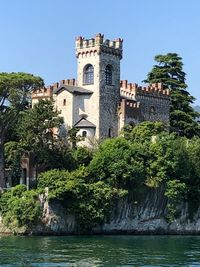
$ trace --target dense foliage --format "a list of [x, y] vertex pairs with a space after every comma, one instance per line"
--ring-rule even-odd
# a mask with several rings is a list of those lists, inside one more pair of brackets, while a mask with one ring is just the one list
[[19, 184], [20, 180], [21, 172], [21, 163], [20, 165], [21, 159], [21, 148], [19, 142], [14, 141], [10, 141], [6, 143], [5, 144], [5, 165], [6, 169], [10, 170], [10, 175], [12, 182], [12, 186]]
[[53, 129], [60, 126], [62, 122], [62, 118], [58, 116], [58, 112], [54, 111], [53, 102], [48, 100], [42, 100], [35, 104], [33, 108], [23, 112], [20, 114], [21, 118], [19, 125], [18, 123], [17, 131], [22, 149], [37, 156], [35, 159], [35, 163], [43, 163], [41, 164], [47, 163], [51, 164], [50, 159], [50, 155], [52, 150], [54, 150], [54, 144], [56, 140], [56, 136], [53, 133]]
[[39, 88], [43, 86], [43, 80], [39, 77], [33, 76], [35, 75], [19, 72], [21, 73], [6, 73], [2, 72], [4, 73], [0, 73], [0, 187], [5, 187], [5, 177], [4, 144], [7, 136], [10, 129], [13, 129], [14, 124], [18, 121], [18, 115], [20, 111], [26, 109], [29, 104], [30, 94], [31, 90], [34, 90], [35, 88]]
[[[67, 213], [75, 214], [78, 225], [78, 231], [83, 232], [88, 232], [95, 226], [103, 223], [118, 200], [124, 197], [129, 197], [129, 201], [133, 201], [137, 203], [141, 201], [141, 193], [156, 187], [164, 186], [165, 190], [164, 196], [168, 199], [166, 219], [171, 223], [175, 217], [180, 216], [178, 207], [181, 202], [187, 201], [190, 207], [191, 217], [198, 207], [200, 199], [200, 167], [199, 163], [200, 153], [200, 139], [196, 137], [192, 139], [188, 139], [166, 131], [163, 123], [144, 122], [134, 128], [126, 127], [122, 133], [121, 137], [104, 140], [95, 153], [83, 148], [67, 150], [66, 154], [70, 154], [72, 161], [73, 168], [69, 169], [68, 165], [64, 168], [60, 169], [58, 168], [41, 173], [38, 178], [37, 190], [26, 191], [26, 188], [22, 186], [17, 186], [1, 195], [0, 200], [0, 211], [4, 219], [5, 224], [14, 228], [24, 226], [30, 228], [40, 219], [41, 213], [38, 201], [38, 193], [43, 194], [48, 191], [48, 201], [60, 201]], [[16, 148], [16, 143], [11, 143], [7, 145], [8, 160], [8, 164], [15, 166], [15, 158], [12, 153]]]
[[104, 218], [109, 212], [116, 199], [125, 195], [127, 191], [120, 189], [114, 188], [105, 183], [101, 181], [94, 182], [90, 182], [89, 173], [85, 167], [81, 167], [73, 172], [69, 172], [64, 170], [54, 170], [48, 171], [44, 173], [39, 176], [38, 188], [44, 190], [48, 187], [48, 197], [49, 201], [60, 200], [62, 204], [66, 209], [68, 213], [72, 213], [76, 216], [78, 223], [78, 231], [82, 232], [89, 231], [97, 224], [103, 223]]
[[26, 228], [24, 229], [26, 230], [31, 230], [32, 226], [39, 221], [40, 217], [41, 217], [42, 211], [40, 204], [39, 205], [38, 194], [33, 190], [27, 191], [25, 185], [17, 185], [17, 186], [9, 190], [0, 196], [0, 211], [3, 216], [3, 221], [13, 232], [17, 232], [20, 227]]

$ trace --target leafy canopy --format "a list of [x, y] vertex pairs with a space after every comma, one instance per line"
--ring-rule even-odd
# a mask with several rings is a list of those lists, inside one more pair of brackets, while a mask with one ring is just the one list
[[57, 140], [55, 134], [53, 133], [53, 129], [59, 127], [63, 121], [61, 117], [58, 116], [58, 112], [54, 110], [53, 102], [49, 100], [41, 100], [35, 104], [33, 108], [22, 112], [20, 122], [17, 128], [17, 130], [21, 146], [25, 151], [34, 153], [32, 155], [37, 155], [35, 158], [35, 163], [44, 163], [44, 162], [48, 163], [48, 161], [52, 155], [55, 144]]
[[47, 186], [48, 188], [48, 197], [49, 201], [60, 200], [62, 204], [66, 209], [67, 212], [75, 215], [78, 225], [78, 231], [82, 232], [86, 231], [86, 232], [90, 231], [92, 227], [96, 226], [97, 224], [102, 223], [108, 213], [109, 212], [114, 200], [118, 198], [123, 196], [126, 192], [122, 190], [111, 187], [107, 184], [101, 181], [94, 182], [90, 182], [88, 170], [84, 167], [79, 167], [78, 169], [70, 173], [70, 172], [63, 170], [53, 170], [42, 173], [39, 177], [38, 188], [44, 191]]
[[43, 86], [43, 80], [39, 77], [34, 76], [34, 75], [21, 72], [17, 73], [0, 73], [0, 125], [1, 125], [0, 129], [3, 133], [16, 118], [19, 111], [25, 108], [28, 104], [28, 99], [30, 96], [30, 92], [35, 89]]
[[17, 232], [22, 226], [27, 230], [31, 230], [34, 225], [38, 223], [42, 215], [42, 210], [38, 199], [38, 195], [36, 191], [32, 190], [27, 192], [25, 185], [17, 185], [17, 186], [0, 195], [0, 211], [3, 216], [3, 221], [13, 232]]
[[13, 127], [17, 120], [19, 112], [24, 109], [29, 105], [29, 99], [31, 91], [35, 89], [35, 88], [39, 88], [43, 86], [43, 80], [39, 77], [34, 76], [34, 75], [21, 72], [17, 73], [8, 73], [2, 72], [4, 73], [0, 73], [0, 187], [5, 187], [6, 182], [5, 179], [5, 171], [4, 148], [4, 143], [9, 129]]

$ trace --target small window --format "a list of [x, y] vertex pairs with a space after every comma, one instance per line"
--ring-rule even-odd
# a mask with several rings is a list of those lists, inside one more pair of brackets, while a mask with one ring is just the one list
[[90, 64], [89, 64], [85, 66], [83, 73], [83, 83], [86, 84], [93, 84], [94, 82], [94, 67]]
[[66, 99], [64, 99], [63, 102], [63, 106], [66, 106]]
[[108, 136], [109, 138], [112, 137], [112, 131], [110, 127], [108, 131]]
[[87, 131], [83, 131], [82, 133], [82, 137], [85, 137], [83, 138], [87, 137]]
[[107, 65], [105, 71], [105, 81], [107, 85], [112, 85], [112, 66], [111, 65]]

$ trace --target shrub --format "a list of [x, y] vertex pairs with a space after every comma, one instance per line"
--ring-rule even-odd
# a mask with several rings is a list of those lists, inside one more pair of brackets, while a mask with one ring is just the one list
[[102, 181], [92, 182], [89, 176], [87, 168], [82, 166], [75, 170], [70, 173], [66, 171], [54, 170], [43, 173], [39, 176], [38, 188], [43, 189], [48, 186], [48, 197], [49, 201], [60, 200], [62, 204], [66, 209], [67, 212], [76, 216], [78, 227], [80, 232], [87, 232], [91, 230], [91, 228], [102, 222], [106, 215], [109, 213], [111, 205], [113, 204], [115, 199], [122, 197], [126, 194], [126, 191], [124, 190], [114, 188], [107, 184]]
[[30, 229], [37, 223], [40, 218], [42, 214], [42, 212], [40, 204], [38, 198], [37, 192], [32, 190], [30, 191], [26, 191], [26, 187], [23, 185], [18, 185], [10, 190], [2, 194], [1, 193], [0, 202], [0, 211], [3, 217], [3, 221], [10, 229], [14, 231], [18, 228], [20, 227], [24, 227], [26, 229]]
[[175, 219], [175, 216], [177, 212], [177, 207], [181, 200], [183, 200], [184, 195], [186, 191], [186, 185], [185, 183], [181, 183], [180, 180], [171, 180], [167, 182], [167, 186], [165, 194], [166, 197], [167, 195], [168, 201], [167, 207], [168, 209], [167, 219], [170, 223], [171, 222]]

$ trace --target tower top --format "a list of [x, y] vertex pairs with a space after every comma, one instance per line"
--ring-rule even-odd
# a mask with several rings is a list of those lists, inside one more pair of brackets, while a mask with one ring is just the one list
[[76, 38], [76, 54], [77, 58], [80, 54], [86, 53], [97, 52], [97, 54], [101, 54], [102, 52], [116, 55], [120, 57], [121, 60], [122, 56], [122, 49], [123, 39], [119, 38], [118, 38], [114, 40], [104, 39], [104, 35], [100, 33], [97, 33], [94, 38], [88, 39], [83, 38], [85, 37], [80, 36]]

